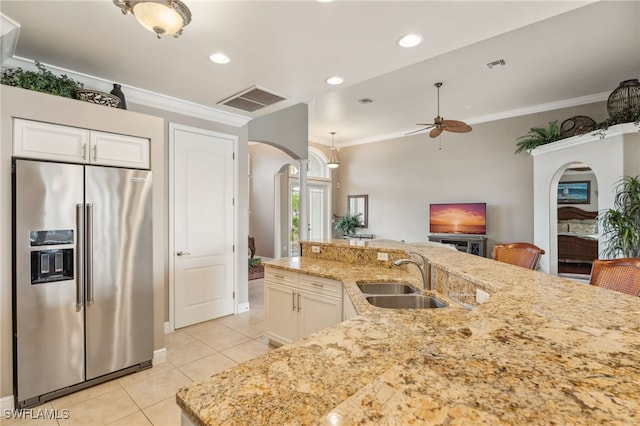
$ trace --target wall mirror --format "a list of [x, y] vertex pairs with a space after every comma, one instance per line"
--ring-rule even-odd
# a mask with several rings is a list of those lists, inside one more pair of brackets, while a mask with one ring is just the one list
[[361, 214], [361, 228], [368, 228], [368, 195], [348, 195], [348, 214], [351, 215], [357, 214]]

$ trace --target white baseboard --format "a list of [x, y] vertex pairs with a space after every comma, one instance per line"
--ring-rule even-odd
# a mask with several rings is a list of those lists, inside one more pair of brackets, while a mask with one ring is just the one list
[[250, 309], [250, 304], [249, 302], [245, 302], [245, 303], [238, 304], [237, 309], [237, 313], [239, 313], [248, 312]]
[[162, 363], [167, 361], [167, 352], [166, 348], [167, 347], [156, 350], [154, 350], [153, 363], [154, 365]]
[[14, 398], [13, 394], [8, 396], [0, 398], [0, 410], [3, 414], [6, 410], [13, 410], [14, 408]]

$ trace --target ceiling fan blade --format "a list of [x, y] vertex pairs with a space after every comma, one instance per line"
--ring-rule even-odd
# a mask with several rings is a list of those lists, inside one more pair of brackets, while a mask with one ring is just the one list
[[457, 120], [442, 120], [442, 124], [443, 124], [448, 127], [463, 127], [468, 126], [465, 122]]
[[405, 136], [421, 132], [427, 130], [432, 127], [434, 126], [432, 125], [428, 125], [428, 127], [423, 128], [413, 131], [410, 132], [405, 134]]
[[446, 126], [445, 125], [444, 130], [455, 133], [467, 133], [471, 131], [472, 130], [471, 126], [468, 125], [464, 123], [461, 125], [450, 126]]
[[429, 136], [432, 138], [434, 138], [438, 136], [442, 133], [443, 129], [442, 127], [435, 127], [429, 134]]

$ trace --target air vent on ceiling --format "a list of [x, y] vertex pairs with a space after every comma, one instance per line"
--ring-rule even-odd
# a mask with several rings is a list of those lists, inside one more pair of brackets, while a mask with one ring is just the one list
[[217, 103], [245, 111], [252, 112], [257, 110], [284, 100], [287, 98], [261, 88], [257, 86], [253, 86]]
[[494, 61], [486, 64], [486, 65], [490, 70], [493, 69], [505, 66], [506, 65], [506, 61], [504, 59], [501, 59]]

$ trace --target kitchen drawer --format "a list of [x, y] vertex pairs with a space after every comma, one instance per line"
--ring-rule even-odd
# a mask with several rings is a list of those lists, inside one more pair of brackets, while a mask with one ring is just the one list
[[269, 281], [292, 286], [294, 287], [298, 287], [298, 273], [296, 272], [284, 270], [273, 268], [267, 266], [265, 269], [265, 281]]
[[299, 288], [314, 292], [342, 299], [342, 285], [341, 281], [308, 275], [300, 274], [299, 279]]

